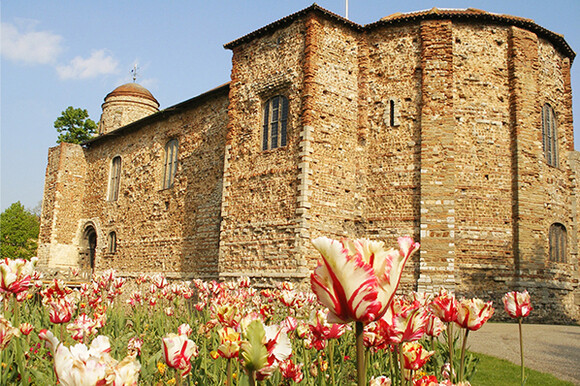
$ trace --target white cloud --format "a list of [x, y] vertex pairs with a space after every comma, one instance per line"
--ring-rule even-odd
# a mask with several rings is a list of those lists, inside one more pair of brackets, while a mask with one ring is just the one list
[[104, 75], [116, 73], [117, 71], [118, 62], [110, 55], [106, 54], [105, 50], [99, 50], [97, 51], [93, 51], [90, 57], [85, 59], [79, 56], [75, 57], [68, 65], [57, 66], [57, 71], [61, 79], [82, 79], [91, 78], [100, 75]]
[[0, 48], [2, 56], [8, 59], [29, 64], [45, 64], [54, 63], [57, 57], [62, 51], [61, 43], [62, 37], [47, 31], [37, 31], [31, 30], [35, 23], [29, 23], [26, 27], [29, 31], [24, 32], [19, 31], [17, 27], [9, 23], [1, 23], [1, 28], [0, 32], [1, 38]]

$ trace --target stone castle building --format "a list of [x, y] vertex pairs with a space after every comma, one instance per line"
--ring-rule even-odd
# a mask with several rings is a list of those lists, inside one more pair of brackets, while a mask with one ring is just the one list
[[433, 10], [391, 15], [364, 27], [314, 5], [224, 45], [233, 52], [231, 82], [164, 110], [150, 92], [135, 83], [120, 86], [105, 97], [98, 136], [81, 145], [63, 143], [49, 150], [41, 224], [39, 255], [44, 269], [65, 271], [74, 266], [88, 271], [115, 268], [128, 276], [161, 271], [172, 277], [227, 278], [244, 275], [264, 280], [288, 278], [306, 279], [319, 258], [309, 240], [319, 236], [381, 239], [394, 246], [398, 235], [410, 235], [421, 243], [421, 250], [404, 270], [404, 289], [435, 290], [443, 286], [463, 295], [498, 300], [509, 289], [529, 289], [535, 301], [535, 316], [578, 318], [577, 175], [580, 158], [574, 150], [570, 69], [575, 54], [563, 37], [526, 19], [476, 10]]

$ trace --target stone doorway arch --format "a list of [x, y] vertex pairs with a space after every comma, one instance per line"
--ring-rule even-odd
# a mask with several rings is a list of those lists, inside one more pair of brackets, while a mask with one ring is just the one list
[[91, 277], [95, 269], [97, 245], [97, 232], [93, 224], [87, 224], [83, 231], [79, 247], [79, 265], [81, 277], [87, 279]]

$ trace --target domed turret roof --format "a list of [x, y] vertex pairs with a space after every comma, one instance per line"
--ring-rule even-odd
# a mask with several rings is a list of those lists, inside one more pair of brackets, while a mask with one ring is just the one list
[[155, 98], [151, 93], [151, 92], [142, 86], [136, 83], [132, 82], [133, 83], [128, 83], [120, 86], [115, 89], [111, 92], [105, 97], [105, 102], [109, 97], [118, 96], [129, 96], [138, 97], [151, 100], [152, 101], [159, 105], [158, 101]]

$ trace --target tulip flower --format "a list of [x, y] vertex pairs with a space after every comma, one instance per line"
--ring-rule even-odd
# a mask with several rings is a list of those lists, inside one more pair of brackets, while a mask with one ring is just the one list
[[522, 293], [515, 291], [508, 292], [504, 295], [503, 299], [505, 310], [511, 318], [518, 318], [520, 344], [521, 374], [521, 381], [523, 385], [525, 379], [524, 368], [523, 338], [522, 333], [522, 319], [528, 316], [532, 309], [530, 297], [527, 290]]
[[477, 330], [494, 314], [494, 309], [492, 306], [492, 301], [487, 303], [480, 299], [475, 298], [473, 299], [462, 299], [459, 303], [456, 323], [463, 328], [473, 331]]
[[471, 299], [463, 299], [459, 302], [456, 323], [461, 327], [465, 329], [462, 346], [459, 375], [459, 381], [463, 381], [464, 358], [466, 347], [466, 343], [469, 331], [474, 331], [479, 329], [494, 314], [494, 309], [492, 306], [492, 302], [484, 302], [483, 300], [476, 298]]
[[458, 307], [458, 303], [453, 293], [449, 293], [443, 288], [439, 293], [439, 295], [435, 297], [429, 306], [432, 312], [441, 320], [446, 323], [454, 322], [457, 317]]
[[419, 243], [415, 243], [410, 237], [402, 237], [398, 238], [399, 250], [392, 249], [388, 251], [384, 251], [384, 243], [362, 239], [351, 241], [345, 240], [341, 242], [323, 237], [312, 240], [314, 246], [321, 254], [322, 259], [311, 276], [312, 291], [317, 295], [319, 301], [330, 310], [328, 318], [329, 322], [345, 323], [351, 321], [356, 321], [357, 360], [358, 380], [359, 386], [366, 385], [366, 367], [364, 363], [364, 339], [363, 335], [364, 325], [381, 318], [386, 312], [399, 285], [403, 268], [409, 258], [419, 247]]
[[433, 314], [428, 314], [427, 321], [425, 325], [425, 332], [428, 336], [433, 337], [437, 337], [446, 329], [446, 325], [443, 322], [443, 321]]
[[141, 355], [141, 351], [143, 344], [143, 340], [137, 337], [132, 337], [128, 342], [127, 349], [128, 355], [136, 357], [136, 356]]
[[109, 375], [106, 377], [107, 385], [116, 386], [138, 386], [138, 380], [141, 367], [140, 363], [136, 360], [134, 356], [129, 355], [116, 365], [112, 368], [112, 375], [109, 369]]
[[32, 284], [31, 282], [35, 275], [35, 266], [38, 260], [38, 257], [34, 257], [29, 261], [22, 259], [10, 259], [6, 258], [0, 261], [0, 293], [5, 292], [17, 295], [28, 290]]
[[99, 336], [91, 343], [90, 347], [80, 343], [69, 348], [63, 344], [49, 331], [45, 330], [41, 330], [39, 334], [40, 339], [45, 340], [51, 349], [54, 360], [54, 367], [59, 383], [64, 386], [89, 385], [104, 385], [106, 382], [107, 365], [105, 364], [110, 361], [109, 357], [110, 346], [108, 338], [103, 336]]
[[426, 323], [428, 315], [425, 309], [416, 304], [417, 305], [404, 305], [401, 307], [394, 307], [394, 313], [392, 317], [392, 327], [390, 331], [391, 334], [390, 341], [396, 343], [416, 341], [422, 338], [424, 334], [424, 327]]
[[390, 378], [386, 376], [381, 376], [377, 377], [374, 377], [370, 380], [369, 385], [370, 386], [391, 386], [392, 384], [392, 382]]
[[403, 359], [404, 359], [404, 368], [410, 370], [415, 371], [423, 367], [428, 360], [435, 352], [433, 351], [426, 351], [420, 343], [416, 342], [404, 342], [401, 347]]
[[295, 364], [292, 359], [288, 359], [281, 362], [279, 368], [280, 366], [280, 371], [283, 378], [292, 380], [296, 383], [300, 383], [303, 379], [304, 375], [302, 371], [303, 364]]
[[64, 386], [95, 386], [105, 385], [122, 386], [136, 386], [138, 382], [138, 377], [141, 366], [134, 356], [129, 355], [119, 363], [110, 356], [110, 343], [108, 338], [104, 336], [97, 336], [89, 346], [79, 343], [69, 348], [62, 343], [49, 331], [41, 330], [39, 334], [40, 339], [45, 340], [50, 348], [54, 358], [54, 368], [58, 379], [58, 383]]
[[81, 342], [87, 337], [91, 335], [96, 332], [96, 324], [94, 320], [83, 313], [76, 318], [72, 323], [67, 326], [67, 330], [71, 333], [71, 337], [75, 340]]
[[326, 346], [329, 339], [337, 339], [341, 337], [346, 330], [346, 325], [335, 323], [329, 324], [327, 320], [328, 310], [319, 310], [312, 313], [309, 323], [309, 327], [312, 334], [313, 341], [312, 342], [314, 347], [318, 350], [323, 350]]
[[193, 331], [189, 324], [185, 323], [183, 324], [181, 324], [178, 328], [178, 334], [181, 335], [190, 336], [193, 332]]
[[76, 308], [76, 304], [69, 298], [62, 298], [53, 300], [48, 303], [49, 308], [49, 318], [51, 322], [56, 324], [67, 323], [71, 321], [72, 315]]
[[530, 296], [527, 291], [521, 293], [516, 291], [512, 291], [505, 294], [503, 298], [504, 307], [509, 316], [513, 318], [527, 317], [532, 309], [531, 304]]
[[182, 371], [181, 373], [181, 377], [187, 376], [191, 370], [192, 367], [191, 362], [191, 358], [198, 355], [198, 349], [196, 345], [192, 340], [188, 339], [186, 335], [179, 335], [172, 333], [168, 333], [163, 339], [163, 352], [165, 361], [168, 366]]
[[217, 350], [220, 355], [224, 358], [230, 359], [238, 356], [240, 348], [241, 340], [240, 334], [230, 327], [226, 327], [218, 330], [218, 334], [220, 339], [220, 345]]
[[25, 322], [26, 323], [21, 323], [19, 327], [20, 332], [24, 335], [27, 336], [34, 330], [34, 326], [32, 324]]
[[312, 241], [315, 247], [321, 254], [322, 258], [311, 277], [312, 288], [321, 303], [330, 309], [329, 322], [342, 323], [353, 321], [360, 321], [366, 324], [380, 318], [385, 312], [395, 293], [400, 281], [402, 271], [407, 260], [419, 247], [419, 243], [414, 243], [410, 237], [399, 237], [399, 251], [393, 250], [385, 251], [382, 242], [373, 241], [362, 239], [351, 241], [345, 240], [341, 242], [324, 237], [320, 237]]
[[[453, 329], [453, 322], [456, 322], [458, 311], [458, 303], [453, 293], [448, 293], [445, 289], [441, 289], [439, 293], [432, 301], [429, 305], [430, 310], [441, 320], [446, 323], [447, 329], [447, 340], [449, 356], [450, 370], [450, 374], [454, 375], [453, 363], [454, 351], [453, 336], [454, 338]], [[453, 381], [452, 377], [451, 381]]]
[[0, 313], [0, 351], [5, 349], [13, 337], [17, 337], [21, 334], [19, 328], [13, 327], [10, 321], [4, 318], [5, 317]]

